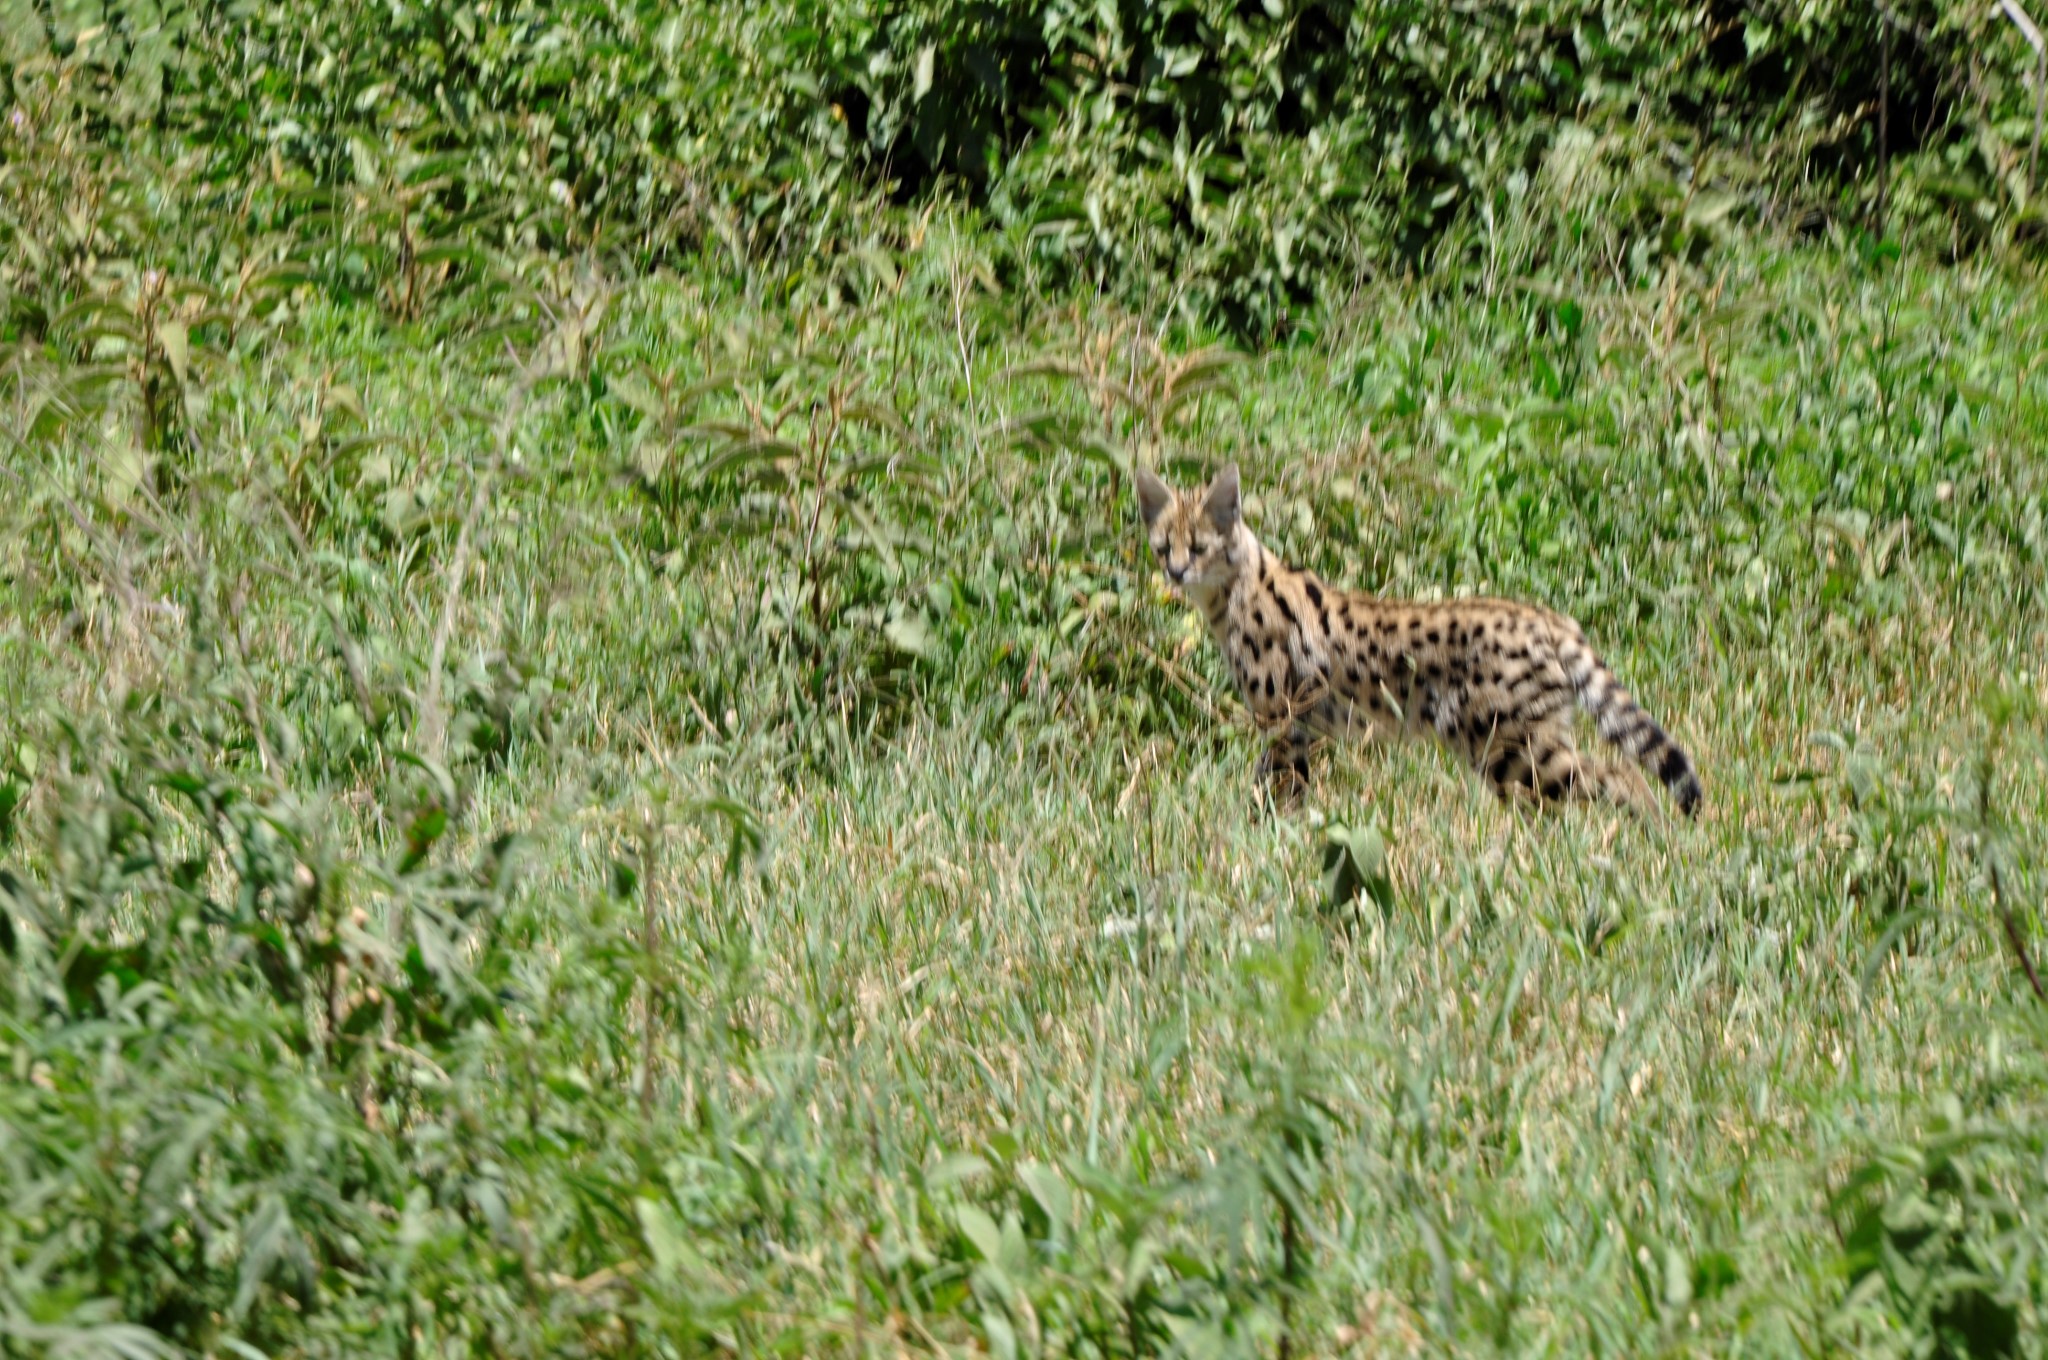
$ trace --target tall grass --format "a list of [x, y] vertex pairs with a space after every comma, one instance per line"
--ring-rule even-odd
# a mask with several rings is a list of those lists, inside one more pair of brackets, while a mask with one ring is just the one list
[[[2038, 931], [2043, 571], [2039, 291], [2022, 269], [1730, 233], [1643, 282], [1578, 261], [1530, 283], [1531, 245], [1504, 241], [1497, 271], [1363, 284], [1286, 348], [1242, 358], [1179, 404], [1158, 395], [1213, 338], [1157, 313], [997, 288], [980, 239], [940, 216], [854, 277], [772, 298], [716, 262], [647, 279], [537, 272], [512, 330], [300, 292], [178, 375], [182, 432], [153, 441], [128, 404], [10, 427], [4, 466], [5, 897], [0, 902], [0, 1338], [18, 1354], [671, 1352], [1319, 1355], [1334, 1352], [2034, 1354], [2040, 1332], [2044, 1016], [2015, 957]], [[1703, 766], [1711, 801], [1698, 828], [1585, 813], [1522, 819], [1423, 748], [1337, 753], [1298, 819], [1254, 808], [1252, 734], [1207, 643], [1140, 554], [1120, 470], [1134, 454], [1191, 469], [1238, 458], [1266, 541], [1333, 578], [1399, 594], [1516, 593], [1572, 611]], [[1372, 892], [1328, 892], [1327, 844], [1359, 857]]]

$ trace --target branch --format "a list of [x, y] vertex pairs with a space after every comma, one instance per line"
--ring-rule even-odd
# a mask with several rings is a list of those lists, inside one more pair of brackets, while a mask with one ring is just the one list
[[1992, 883], [1994, 903], [2000, 915], [2006, 936], [2037, 999], [2048, 1005], [2048, 994], [2028, 953], [2017, 920], [2004, 890], [2002, 871], [1995, 853], [1988, 857]]
[[430, 648], [425, 691], [420, 702], [421, 748], [424, 756], [435, 763], [442, 760], [448, 717], [444, 704], [442, 676], [461, 592], [476, 536], [476, 526], [503, 459], [509, 437], [532, 387], [544, 373], [537, 365], [521, 364], [519, 375], [495, 430], [491, 458], [477, 476], [470, 504], [460, 526], [454, 554], [448, 570], [442, 610]]

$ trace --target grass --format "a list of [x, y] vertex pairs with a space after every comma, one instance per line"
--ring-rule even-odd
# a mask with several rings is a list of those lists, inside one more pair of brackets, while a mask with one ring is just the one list
[[[15, 999], [0, 1030], [10, 1342], [23, 1353], [128, 1321], [200, 1350], [830, 1353], [1764, 1354], [1904, 1353], [1916, 1315], [1855, 1265], [1856, 1173], [1926, 1164], [1944, 1128], [2039, 1151], [2045, 1027], [1993, 908], [1985, 856], [2004, 852], [2022, 928], [2038, 930], [2043, 671], [2044, 302], [2017, 269], [1742, 241], [1638, 288], [1588, 270], [1549, 286], [1378, 282], [1158, 424], [1030, 361], [1197, 351], [1107, 307], [992, 293], [962, 269], [970, 245], [936, 230], [883, 281], [786, 305], [712, 273], [634, 281], [591, 334], [528, 335], [517, 367], [448, 316], [408, 326], [312, 300], [206, 375], [206, 437], [137, 484], [117, 424], [8, 448], [1, 673], [22, 810], [11, 862], [44, 891], [0, 971]], [[1254, 806], [1252, 734], [1207, 643], [1140, 556], [1124, 484], [1085, 439], [1193, 469], [1236, 457], [1267, 544], [1335, 579], [1397, 594], [1520, 594], [1571, 612], [1700, 765], [1709, 801], [1698, 825], [1585, 812], [1519, 817], [1429, 748], [1334, 753], [1299, 817]], [[268, 997], [237, 946], [165, 945], [153, 995], [116, 980], [65, 991], [67, 921], [113, 942], [149, 938], [175, 893], [116, 873], [107, 792], [140, 751], [240, 789], [280, 830], [204, 843], [203, 818], [163, 791], [143, 795], [218, 892], [264, 880], [237, 855], [259, 841], [319, 875], [304, 993]], [[1988, 1174], [2007, 1206], [1998, 1289], [2038, 1348], [2041, 1163], [2020, 1153]], [[1391, 903], [1326, 901], [1323, 826], [1334, 819], [1383, 833]], [[324, 987], [444, 999], [434, 1023], [391, 1011], [348, 1045], [330, 1037]], [[765, 479], [760, 441], [717, 432], [784, 409], [782, 482]], [[855, 381], [877, 416], [834, 436], [829, 412]], [[648, 390], [723, 372], [741, 384], [678, 404]], [[517, 878], [489, 847], [512, 832]]]

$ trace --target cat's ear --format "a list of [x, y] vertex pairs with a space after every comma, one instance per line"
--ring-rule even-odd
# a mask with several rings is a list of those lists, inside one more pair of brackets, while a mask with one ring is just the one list
[[1204, 513], [1214, 527], [1225, 532], [1234, 528], [1239, 521], [1241, 512], [1239, 474], [1238, 466], [1233, 463], [1222, 470], [1210, 483], [1203, 506]]
[[1160, 478], [1148, 469], [1140, 465], [1135, 467], [1134, 483], [1143, 522], [1150, 529], [1172, 500], [1172, 491]]

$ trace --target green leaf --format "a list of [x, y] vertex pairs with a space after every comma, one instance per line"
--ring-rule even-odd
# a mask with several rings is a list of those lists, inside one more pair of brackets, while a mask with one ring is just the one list
[[[911, 440], [912, 436], [908, 428], [897, 414], [885, 406], [871, 401], [860, 401], [849, 404], [843, 411], [844, 419], [849, 423], [864, 423], [887, 431], [907, 441]], [[894, 269], [890, 265], [890, 275], [893, 280]]]
[[800, 461], [803, 451], [791, 442], [773, 437], [761, 437], [730, 444], [697, 465], [696, 474], [700, 480], [708, 481], [772, 467], [780, 460]]
[[634, 1200], [634, 1209], [657, 1272], [672, 1279], [695, 1279], [707, 1273], [708, 1263], [691, 1238], [691, 1232], [667, 1204], [649, 1197], [639, 1197]]
[[[851, 496], [834, 496], [834, 500], [860, 528], [862, 536], [878, 553], [891, 573], [900, 573], [901, 569], [890, 534], [864, 501]], [[906, 645], [904, 650], [916, 652], [916, 648]]]
[[473, 246], [454, 244], [436, 244], [420, 251], [414, 258], [418, 266], [430, 266], [443, 263], [456, 263], [482, 269], [489, 261], [482, 251]]
[[237, 1287], [230, 1313], [238, 1320], [246, 1316], [263, 1285], [281, 1263], [299, 1264], [306, 1251], [288, 1208], [280, 1195], [270, 1191], [262, 1196], [241, 1228], [242, 1253], [237, 1276]]
[[75, 1357], [109, 1357], [113, 1360], [180, 1360], [184, 1353], [151, 1329], [140, 1325], [125, 1323], [106, 1323], [78, 1328], [66, 1328], [61, 1342], [43, 1353], [53, 1356]]
[[143, 1182], [144, 1194], [163, 1203], [172, 1201], [185, 1192], [193, 1160], [228, 1117], [229, 1108], [208, 1097], [196, 1097], [197, 1110], [187, 1118], [152, 1161]]
[[1132, 465], [1129, 452], [1098, 437], [1091, 436], [1078, 442], [1073, 451], [1085, 460], [1127, 475], [1131, 473]]
[[1696, 229], [1711, 227], [1728, 217], [1743, 202], [1740, 195], [1723, 191], [1708, 191], [1695, 195], [1685, 209], [1684, 220], [1687, 225]]
[[943, 1158], [924, 1174], [924, 1183], [927, 1190], [937, 1190], [958, 1182], [984, 1175], [989, 1171], [989, 1162], [974, 1153], [955, 1153]]
[[1703, 1253], [1694, 1263], [1692, 1289], [1694, 1296], [1703, 1301], [1713, 1299], [1741, 1280], [1741, 1272], [1733, 1257], [1723, 1251], [1711, 1251]]
[[608, 375], [607, 382], [608, 391], [629, 407], [651, 420], [664, 420], [667, 415], [666, 405], [654, 387], [637, 374], [629, 370]]
[[1044, 1213], [1052, 1226], [1055, 1236], [1062, 1235], [1071, 1227], [1073, 1219], [1073, 1201], [1071, 1189], [1056, 1169], [1043, 1163], [1028, 1161], [1019, 1165], [1017, 1173], [1020, 1180]]
[[1342, 908], [1363, 895], [1384, 911], [1392, 908], [1394, 894], [1385, 866], [1386, 852], [1384, 840], [1378, 829], [1371, 825], [1355, 828], [1333, 822], [1325, 830], [1323, 864], [1325, 905], [1331, 909]]
[[189, 379], [190, 351], [189, 333], [186, 326], [182, 321], [166, 320], [158, 326], [158, 339], [180, 387], [187, 386]]
[[439, 806], [430, 806], [417, 813], [408, 825], [405, 834], [406, 849], [399, 863], [398, 872], [402, 875], [410, 872], [424, 861], [433, 846], [447, 830], [449, 819], [446, 810]]
[[988, 1341], [990, 1354], [1000, 1360], [1017, 1360], [1019, 1353], [1019, 1343], [1013, 1327], [1006, 1317], [994, 1309], [986, 1309], [982, 1315], [983, 1329]]
[[884, 634], [893, 645], [910, 655], [929, 661], [937, 659], [938, 650], [923, 613], [916, 611], [906, 611], [891, 617], [884, 626]]
[[729, 879], [736, 879], [750, 856], [758, 873], [767, 873], [764, 852], [765, 838], [758, 816], [753, 809], [729, 797], [713, 797], [697, 803], [694, 810], [715, 816], [725, 823], [728, 833], [727, 853], [723, 868], [724, 875]]
[[991, 1263], [999, 1263], [1002, 1259], [1002, 1233], [994, 1219], [985, 1211], [973, 1205], [962, 1204], [955, 1207], [955, 1221], [962, 1234], [983, 1259]]

